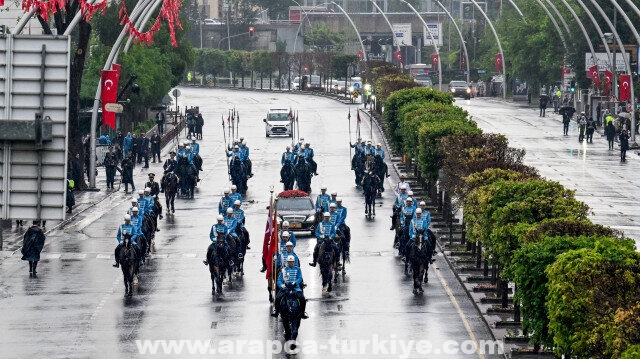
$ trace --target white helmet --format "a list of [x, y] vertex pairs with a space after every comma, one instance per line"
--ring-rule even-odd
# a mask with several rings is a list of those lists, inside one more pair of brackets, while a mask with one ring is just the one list
[[287, 226], [288, 227], [290, 225], [288, 221], [287, 222], [286, 220], [282, 222], [282, 226]]
[[404, 184], [403, 183], [400, 187], [401, 190], [406, 190], [407, 188], [408, 187]]
[[225, 194], [229, 194], [230, 193], [230, 189], [229, 188], [225, 188], [224, 191]]
[[237, 190], [237, 186], [236, 185], [232, 185], [231, 188], [231, 190]]
[[129, 214], [125, 214], [124, 219], [126, 221], [130, 221], [131, 219], [130, 215]]
[[417, 208], [415, 212], [417, 214], [422, 214], [422, 209], [421, 208]]
[[145, 193], [148, 192], [152, 191], [151, 190], [149, 187], [145, 187], [144, 190]]
[[226, 213], [227, 211], [227, 214], [231, 213], [231, 215], [234, 211], [233, 208], [229, 208], [231, 207], [227, 208]]
[[187, 145], [185, 148], [186, 150], [190, 150], [191, 148], [191, 146]]
[[421, 206], [426, 206], [426, 202], [424, 201], [422, 201], [418, 204]]
[[224, 219], [225, 218], [221, 215], [218, 215], [217, 217], [217, 221], [223, 221]]
[[293, 243], [291, 241], [287, 241], [289, 242], [286, 242], [285, 246], [293, 246]]
[[342, 198], [341, 197], [337, 197], [336, 200], [336, 202], [342, 202]]
[[332, 215], [328, 212], [324, 212], [323, 216], [325, 217], [329, 217]]
[[133, 207], [132, 210], [132, 212], [139, 212], [139, 208], [137, 207]]
[[290, 237], [290, 233], [287, 231], [283, 231], [282, 235], [280, 236], [285, 237]]
[[287, 262], [294, 262], [295, 260], [295, 259], [293, 255], [289, 255], [287, 258]]
[[413, 198], [409, 197], [406, 199], [406, 202], [413, 202]]
[[332, 202], [329, 206], [331, 208], [336, 208], [337, 207], [336, 203]]
[[410, 190], [406, 193], [410, 196], [413, 196], [413, 191]]
[[138, 201], [138, 200], [134, 198], [132, 198], [131, 201], [131, 203], [136, 203], [137, 205]]
[[140, 195], [144, 195], [144, 190], [139, 190], [138, 193]]
[[240, 200], [235, 200], [234, 203], [234, 205], [241, 205], [241, 204]]

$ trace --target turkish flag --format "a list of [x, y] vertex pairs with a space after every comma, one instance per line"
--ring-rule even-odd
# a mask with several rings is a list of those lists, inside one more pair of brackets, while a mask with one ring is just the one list
[[110, 127], [115, 130], [116, 126], [116, 113], [107, 111], [105, 108], [106, 104], [117, 102], [119, 70], [102, 70], [101, 75], [101, 92], [102, 112], [103, 124]]
[[439, 62], [439, 55], [437, 54], [433, 54], [431, 55], [431, 59], [434, 69], [437, 70], [438, 70]]
[[271, 280], [273, 274], [278, 275], [272, 272], [272, 262], [274, 254], [277, 254], [278, 250], [278, 234], [277, 209], [275, 206], [275, 202], [271, 201], [273, 202], [269, 208], [269, 217], [267, 221], [263, 246], [263, 257], [265, 261], [267, 269], [266, 272], [266, 279]]
[[499, 54], [495, 54], [494, 58], [495, 64], [495, 68], [496, 72], [501, 72], [502, 70], [503, 64], [503, 60], [502, 55], [498, 53]]
[[359, 59], [363, 59], [364, 55], [365, 54], [361, 51], [363, 50], [358, 50], [358, 55]]
[[620, 75], [620, 82], [619, 93], [620, 101], [629, 101], [630, 99], [630, 94], [631, 79], [630, 75]]
[[606, 91], [607, 95], [610, 93], [612, 80], [613, 78], [613, 74], [607, 69], [606, 71], [605, 69], [606, 87]]
[[397, 50], [394, 54], [395, 57], [398, 62], [403, 63], [403, 59], [402, 56], [401, 51]]
[[598, 66], [597, 65], [593, 65], [595, 66], [590, 67], [588, 71], [587, 76], [591, 78], [593, 80], [595, 87], [599, 88], [601, 84], [599, 76]]

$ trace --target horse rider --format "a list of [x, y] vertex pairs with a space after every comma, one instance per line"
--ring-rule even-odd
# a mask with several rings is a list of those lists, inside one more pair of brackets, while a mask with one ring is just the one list
[[237, 186], [235, 185], [231, 185], [230, 190], [231, 188], [231, 194], [230, 192], [229, 196], [232, 200], [233, 201], [232, 204], [236, 202], [235, 201], [239, 200], [241, 203], [243, 200], [242, 196], [241, 194], [237, 192]]
[[307, 141], [305, 144], [305, 160], [310, 164], [310, 168], [313, 174], [317, 176], [318, 175], [317, 170], [317, 164], [314, 159], [314, 150], [310, 147], [310, 142]]
[[177, 164], [177, 161], [175, 160], [176, 154], [176, 152], [172, 151], [170, 153], [170, 158], [166, 160], [164, 164], [163, 165], [164, 173], [160, 183], [161, 187], [161, 188], [160, 192], [164, 192], [164, 179], [166, 174], [170, 172], [174, 172], [176, 168]]
[[392, 223], [390, 230], [396, 229], [395, 228], [395, 224], [397, 217], [400, 213], [404, 204], [406, 199], [408, 198], [407, 189], [406, 185], [401, 185], [399, 189], [399, 193], [397, 193], [396, 198], [396, 199], [393, 206]]
[[315, 208], [316, 212], [318, 212], [323, 213], [328, 211], [329, 210], [328, 205], [331, 199], [330, 195], [326, 193], [327, 189], [327, 187], [323, 185], [321, 188], [321, 192], [322, 193], [317, 196], [315, 204]]
[[328, 211], [323, 214], [324, 220], [318, 224], [315, 231], [315, 235], [317, 239], [317, 243], [314, 249], [313, 256], [313, 262], [309, 263], [309, 265], [315, 267], [317, 263], [318, 256], [320, 245], [326, 240], [330, 240], [333, 248], [337, 251], [339, 250], [334, 240], [336, 234], [336, 230], [335, 226], [331, 221], [331, 215]]
[[347, 209], [347, 208], [342, 205], [342, 198], [337, 196], [336, 201], [336, 211], [340, 216], [339, 224], [337, 225], [337, 229], [341, 230], [344, 234], [346, 239], [350, 239], [350, 228], [346, 225]]
[[[284, 260], [281, 261], [281, 257], [283, 259], [287, 257], [286, 252], [287, 254], [287, 245], [289, 244], [291, 245], [290, 252], [294, 251], [293, 250], [293, 244], [290, 240], [290, 234], [288, 231], [284, 231], [279, 235], [278, 248], [278, 254], [276, 259], [276, 263], [277, 269], [280, 269], [282, 264]], [[299, 261], [296, 261], [298, 268], [299, 266]]]
[[138, 207], [140, 211], [140, 215], [143, 217], [145, 214], [151, 210], [151, 205], [145, 196], [144, 190], [139, 190], [138, 193], [139, 196], [138, 201]]
[[185, 149], [185, 144], [186, 143], [182, 142], [180, 144], [179, 142], [177, 153], [178, 159], [184, 156], [186, 150]]
[[298, 154], [300, 150], [303, 145], [304, 138], [300, 138], [297, 144], [294, 145], [293, 152], [296, 156]]
[[145, 184], [145, 188], [149, 188], [150, 190], [150, 195], [155, 197], [157, 198], [160, 191], [159, 185], [155, 180], [155, 174], [153, 173], [149, 173], [148, 176], [149, 181]]
[[241, 151], [240, 152], [239, 144], [238, 146], [237, 144], [233, 146], [233, 149], [228, 151], [227, 153], [227, 157], [232, 157], [232, 161], [235, 157], [243, 163], [244, 163], [244, 157]]
[[[295, 266], [295, 257], [291, 255], [287, 257], [287, 265], [280, 270], [277, 281], [277, 286], [282, 289], [286, 289], [286, 284], [294, 284], [295, 291], [299, 301], [300, 309], [302, 313], [301, 318], [306, 320], [308, 316], [305, 311], [306, 309], [306, 300], [303, 293], [301, 284], [303, 281], [301, 268]], [[278, 309], [285, 293], [285, 290], [279, 290], [276, 296], [275, 305], [275, 309], [271, 316], [277, 317], [279, 313]]]
[[379, 143], [377, 143], [375, 150], [375, 155], [379, 155], [383, 160], [385, 157], [385, 151], [381, 148], [381, 144]]
[[407, 197], [407, 198], [401, 212], [402, 216], [401, 217], [402, 226], [405, 227], [410, 224], [409, 223], [411, 219], [412, 219], [417, 208], [416, 204], [414, 202], [412, 197]]
[[108, 151], [105, 155], [103, 163], [104, 163], [105, 167], [107, 182], [107, 188], [114, 189], [114, 179], [116, 171], [118, 161], [117, 156], [113, 149], [113, 146], [109, 145]]
[[196, 142], [196, 138], [192, 138], [192, 143], [190, 144], [191, 150], [191, 152], [195, 155], [199, 155], [199, 153], [200, 145]]
[[[151, 189], [147, 186], [144, 190], [144, 198], [147, 202], [148, 210], [148, 212], [151, 212], [154, 216], [154, 220], [155, 218], [155, 212], [156, 204], [160, 205], [159, 204], [159, 203], [155, 197], [151, 195]], [[162, 213], [161, 207], [160, 206], [159, 214], [159, 218], [162, 219], [163, 218]], [[157, 220], [155, 224], [156, 226], [156, 232], [160, 231], [160, 230], [157, 226]]]
[[291, 148], [290, 146], [286, 146], [286, 150], [282, 155], [281, 160], [281, 164], [282, 166], [285, 165], [286, 161], [288, 161], [292, 164], [294, 163], [295, 157], [294, 153], [292, 151], [291, 153]]
[[331, 193], [330, 198], [327, 204], [327, 206], [331, 204], [332, 203], [336, 203], [337, 201], [337, 191], [336, 193], [335, 191]]
[[355, 149], [354, 154], [351, 161], [351, 169], [354, 170], [355, 168], [355, 163], [356, 159], [362, 156], [364, 156], [364, 148], [361, 142], [362, 140], [359, 136], [357, 140], [353, 145], [350, 141], [350, 147]]
[[289, 230], [290, 224], [289, 222], [285, 220], [285, 221], [282, 222], [281, 226], [282, 228], [280, 232], [280, 235], [284, 234], [284, 232], [288, 232], [290, 237], [289, 241], [292, 242], [294, 248], [296, 246], [297, 242], [296, 238], [295, 233]]
[[244, 244], [248, 250], [249, 248], [250, 241], [249, 234], [245, 226], [245, 216], [244, 212], [241, 208], [241, 200], [235, 200], [233, 207], [233, 215], [236, 220], [237, 225], [244, 234], [245, 242]]
[[394, 189], [394, 190], [398, 195], [400, 192], [400, 190], [402, 186], [404, 186], [408, 192], [409, 191], [411, 190], [410, 184], [405, 180], [406, 178], [407, 177], [403, 174], [401, 174], [400, 177], [400, 182], [397, 183]]
[[122, 235], [131, 235], [131, 243], [135, 250], [139, 256], [139, 249], [136, 240], [140, 233], [139, 229], [131, 223], [131, 216], [127, 214], [124, 217], [124, 223], [119, 226], [116, 238], [117, 238], [118, 244], [114, 252], [115, 256], [115, 262], [113, 265], [115, 268], [119, 267], [119, 256], [121, 249], [125, 246], [122, 242]]
[[429, 227], [431, 222], [429, 217], [423, 216], [423, 212], [421, 208], [417, 208], [415, 211], [415, 216], [411, 219], [409, 229], [409, 240], [414, 241], [418, 234], [423, 234], [429, 244], [426, 231]]
[[246, 142], [242, 136], [240, 139], [240, 145], [239, 143], [240, 150], [243, 156], [243, 163], [247, 169], [248, 175], [249, 178], [253, 177], [252, 168], [252, 163], [249, 157], [249, 148], [246, 144]]
[[[420, 201], [419, 204], [419, 209], [420, 209], [422, 213], [422, 217], [426, 217], [430, 224], [431, 220], [430, 212], [426, 207], [426, 202], [424, 201]], [[414, 214], [414, 219], [416, 216], [414, 212]], [[416, 210], [417, 212], [417, 209]]]
[[[300, 267], [300, 262], [298, 256], [294, 252], [294, 247], [292, 241], [286, 241], [284, 247], [280, 249], [280, 253], [276, 260], [276, 267], [278, 270], [282, 268], [286, 258], [290, 255], [294, 256], [295, 260], [294, 266]], [[290, 237], [284, 233], [282, 237], [284, 240]]]
[[139, 206], [138, 199], [134, 198], [132, 198], [131, 201], [131, 206], [127, 212], [127, 214], [131, 215], [132, 213], [133, 208], [138, 208], [139, 210]]
[[368, 141], [367, 142], [365, 147], [363, 150], [365, 156], [372, 155], [370, 156], [375, 156], [376, 149], [372, 146], [372, 142], [370, 140]]
[[232, 237], [234, 238], [232, 239], [238, 240], [238, 236], [236, 230], [238, 223], [234, 216], [234, 210], [232, 207], [228, 207], [226, 211], [227, 215], [224, 218], [224, 222], [228, 229], [228, 235]]
[[[223, 239], [229, 234], [229, 230], [224, 223], [224, 219], [222, 215], [217, 215], [217, 222], [212, 227], [210, 233], [210, 237], [211, 243], [208, 248], [205, 260], [203, 260], [204, 265], [209, 265], [208, 260], [211, 256], [214, 249], [217, 244], [218, 236], [222, 236]], [[231, 261], [229, 265], [233, 265], [233, 261]], [[225, 241], [225, 246], [229, 247], [228, 245]]]
[[219, 214], [223, 215], [225, 213], [227, 209], [231, 207], [234, 201], [235, 200], [230, 197], [230, 192], [229, 188], [225, 188], [223, 197], [220, 199], [218, 208]]
[[141, 215], [138, 207], [133, 207], [131, 210], [130, 218], [131, 222], [131, 224], [139, 230], [142, 235], [142, 226], [144, 218], [143, 215]]

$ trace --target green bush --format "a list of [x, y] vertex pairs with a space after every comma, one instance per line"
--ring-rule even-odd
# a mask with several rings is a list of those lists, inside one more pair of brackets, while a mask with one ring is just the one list
[[139, 122], [134, 128], [133, 131], [137, 134], [141, 132], [145, 133], [152, 129], [156, 124], [155, 119], [151, 118], [143, 122]]

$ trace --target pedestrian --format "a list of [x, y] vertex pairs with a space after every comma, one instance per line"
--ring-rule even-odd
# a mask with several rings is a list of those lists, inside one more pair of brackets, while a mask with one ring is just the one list
[[141, 141], [140, 143], [141, 138], [135, 135], [137, 134], [133, 133], [132, 136], [133, 145], [133, 149], [132, 151], [134, 155], [132, 159], [133, 163], [134, 161], [134, 167], [136, 163], [141, 164], [141, 159], [142, 159], [140, 155]]
[[558, 113], [559, 103], [560, 99], [558, 96], [558, 87], [556, 86], [553, 91], [552, 96], [552, 101], [554, 109], [554, 113]]
[[202, 131], [204, 123], [204, 120], [202, 114], [198, 113], [197, 117], [196, 118], [196, 123], [195, 128], [196, 134], [196, 138], [201, 139], [202, 139]]
[[629, 141], [628, 143], [629, 136], [627, 130], [622, 130], [621, 134], [619, 136], [620, 147], [621, 155], [621, 162], [626, 162], [626, 152], [629, 148]]
[[71, 178], [74, 180], [77, 185], [80, 185], [83, 181], [83, 164], [80, 158], [80, 154], [76, 153], [74, 157], [71, 161]]
[[614, 141], [616, 134], [616, 130], [615, 126], [612, 121], [609, 121], [605, 127], [605, 134], [607, 138], [608, 144], [608, 149], [613, 151], [614, 147]]
[[72, 214], [72, 209], [75, 204], [75, 198], [74, 193], [75, 185], [75, 181], [71, 179], [67, 179], [66, 198], [67, 214]]
[[587, 143], [593, 143], [593, 134], [595, 130], [595, 122], [592, 117], [590, 117], [587, 119], [586, 126], [586, 137]]
[[122, 181], [125, 187], [125, 193], [128, 193], [128, 186], [130, 183], [133, 191], [135, 191], [135, 186], [133, 182], [133, 166], [134, 168], [133, 160], [134, 156], [132, 152], [131, 156], [125, 157], [122, 161], [121, 165]]
[[547, 104], [548, 103], [548, 99], [546, 95], [541, 95], [539, 101], [540, 115], [538, 116], [543, 117], [545, 117]]
[[151, 146], [152, 159], [152, 163], [156, 163], [156, 157], [158, 158], [157, 163], [161, 162], [160, 154], [161, 138], [157, 131], [154, 131], [154, 132], [150, 140]]
[[123, 147], [124, 136], [122, 132], [120, 131], [118, 131], [115, 138], [113, 142], [119, 144], [120, 149], [124, 148]]
[[163, 136], [164, 132], [164, 128], [163, 128], [165, 120], [164, 111], [161, 111], [157, 113], [155, 118], [156, 118], [157, 131], [159, 132], [160, 136]]
[[21, 250], [22, 257], [21, 259], [29, 262], [29, 276], [35, 278], [37, 273], [36, 269], [38, 262], [40, 259], [40, 254], [44, 246], [46, 237], [43, 231], [39, 226], [40, 222], [38, 220], [34, 220], [31, 227], [27, 231], [24, 236], [22, 249]]
[[566, 111], [562, 114], [563, 120], [563, 135], [567, 136], [568, 134], [569, 126], [571, 118], [571, 115]]
[[131, 132], [128, 132], [126, 136], [123, 140], [122, 146], [123, 152], [123, 156], [128, 158], [133, 150], [133, 138]]
[[579, 142], [582, 142], [584, 139], [586, 130], [587, 120], [585, 115], [582, 111], [579, 117], [578, 116], [579, 134]]
[[110, 145], [108, 151], [105, 155], [104, 162], [106, 174], [107, 188], [114, 189], [114, 179], [117, 165], [118, 161], [116, 153], [114, 151], [114, 147]]
[[[149, 146], [150, 142], [148, 137], [146, 137], [146, 135], [141, 132], [139, 135], [139, 141], [140, 145], [139, 150], [139, 155], [140, 155], [143, 160], [144, 158], [145, 166], [142, 168], [149, 168], [148, 163], [149, 165]], [[139, 157], [138, 162], [139, 164], [141, 161]]]
[[601, 112], [602, 110], [601, 103], [598, 103], [597, 107], [596, 108], [596, 121], [598, 125], [601, 125], [602, 116]]

